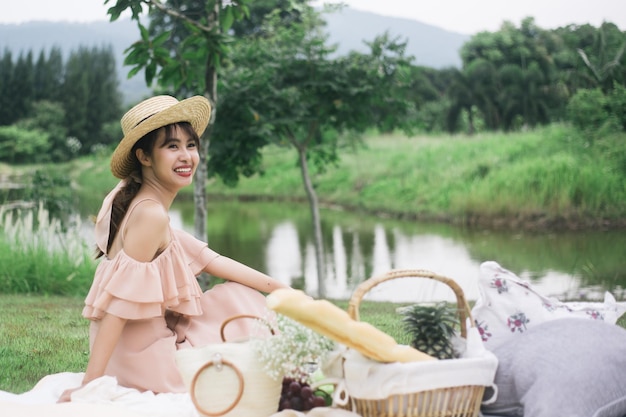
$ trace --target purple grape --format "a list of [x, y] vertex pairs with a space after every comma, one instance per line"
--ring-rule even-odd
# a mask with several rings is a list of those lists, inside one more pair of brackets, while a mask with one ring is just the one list
[[299, 382], [295, 381], [292, 381], [288, 388], [288, 392], [292, 394], [294, 397], [300, 393], [301, 389], [301, 385]]
[[283, 399], [285, 400], [281, 400], [279, 406], [279, 410], [277, 411], [281, 411], [287, 409], [291, 409], [291, 401], [288, 399]]
[[300, 393], [300, 397], [304, 400], [308, 399], [309, 398], [313, 395], [313, 391], [311, 387], [308, 385], [303, 385], [301, 388]]
[[324, 407], [328, 404], [326, 404], [326, 400], [323, 397], [315, 395], [312, 397], [313, 403], [313, 407], [311, 408], [320, 407]]
[[303, 406], [302, 408], [303, 403], [302, 399], [299, 397], [292, 397], [290, 401], [291, 405], [291, 408], [297, 411], [303, 411]]

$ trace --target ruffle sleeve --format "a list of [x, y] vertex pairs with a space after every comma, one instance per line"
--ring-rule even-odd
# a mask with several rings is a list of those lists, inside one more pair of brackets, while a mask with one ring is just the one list
[[201, 273], [206, 266], [220, 255], [214, 251], [210, 249], [206, 243], [196, 238], [183, 230], [176, 229], [172, 231], [174, 238], [179, 244], [185, 254], [188, 265], [196, 276]]
[[195, 270], [188, 262], [189, 255], [178, 239], [174, 238], [168, 247], [156, 258], [150, 262], [140, 262], [129, 256], [122, 250], [112, 259], [104, 259], [97, 267], [93, 282], [85, 301], [83, 316], [89, 319], [100, 319], [105, 312], [127, 319], [135, 320], [163, 316], [165, 308], [184, 315], [194, 316], [202, 314], [200, 299], [202, 291], [197, 281]]

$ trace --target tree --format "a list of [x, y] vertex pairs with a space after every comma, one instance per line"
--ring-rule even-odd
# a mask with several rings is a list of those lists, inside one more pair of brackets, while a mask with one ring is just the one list
[[20, 54], [14, 68], [11, 86], [11, 90], [14, 94], [11, 94], [12, 99], [11, 106], [12, 108], [11, 113], [13, 113], [15, 118], [13, 122], [29, 115], [31, 105], [34, 98], [34, 71], [33, 56], [31, 50], [25, 54]]
[[39, 100], [60, 101], [61, 87], [63, 82], [64, 70], [64, 66], [62, 56], [61, 49], [57, 47], [52, 47], [47, 57], [44, 50], [42, 49], [35, 65], [34, 72], [34, 99]]
[[43, 100], [33, 102], [31, 116], [16, 122], [15, 126], [31, 132], [38, 132], [39, 135], [46, 138], [48, 149], [45, 155], [45, 161], [52, 162], [61, 162], [69, 160], [76, 156], [80, 148], [78, 144], [71, 140], [68, 140], [67, 130], [64, 124], [65, 116], [65, 112], [61, 103]]
[[370, 48], [370, 55], [352, 53], [350, 58], [370, 71], [371, 76], [367, 78], [369, 95], [368, 117], [371, 123], [371, 127], [375, 127], [384, 132], [390, 132], [398, 128], [404, 129], [408, 134], [412, 129], [416, 115], [416, 108], [419, 104], [411, 93], [411, 88], [414, 82], [411, 64], [414, 58], [405, 56], [407, 41], [402, 40], [398, 37], [392, 38], [387, 31], [375, 37], [373, 41], [364, 43]]
[[[561, 48], [562, 42], [558, 35], [541, 29], [534, 22], [533, 18], [525, 18], [519, 28], [509, 22], [505, 22], [497, 33], [481, 32], [470, 39], [461, 49], [464, 70], [473, 72], [465, 82], [466, 90], [470, 83], [474, 86], [474, 95], [480, 88], [477, 105], [484, 117], [487, 127], [494, 129], [502, 128], [509, 129], [516, 125], [525, 124], [532, 125], [549, 122], [549, 111], [559, 114], [565, 106], [565, 98], [556, 82], [557, 78], [553, 55]], [[457, 82], [454, 87], [457, 91], [462, 84]], [[457, 94], [456, 101], [462, 97]]]
[[605, 92], [611, 91], [614, 86], [614, 82], [624, 83], [626, 79], [624, 75], [624, 71], [619, 71], [625, 61], [626, 41], [624, 34], [613, 24], [604, 22], [601, 26], [594, 37], [593, 45], [585, 53], [585, 48], [580, 47], [576, 50], [598, 86]]
[[[243, 34], [258, 32], [259, 23], [270, 10], [280, 10], [283, 23], [287, 24], [298, 19], [298, 8], [308, 0], [242, 0], [238, 1], [170, 0], [166, 2], [142, 0], [129, 1], [118, 1], [109, 11], [112, 20], [116, 20], [122, 11], [131, 8], [133, 19], [137, 20], [142, 39], [128, 49], [126, 63], [134, 66], [128, 76], [132, 76], [143, 69], [149, 86], [155, 78], [161, 90], [182, 97], [199, 94], [207, 97], [213, 104], [212, 119], [201, 143], [199, 167], [194, 181], [195, 235], [206, 241], [206, 186], [208, 151], [219, 104], [217, 86], [219, 68], [228, 55], [229, 46], [233, 38]], [[144, 5], [148, 7], [149, 27], [145, 27], [138, 21]]]
[[94, 146], [111, 143], [113, 138], [106, 137], [103, 133], [103, 127], [107, 122], [119, 118], [121, 111], [121, 97], [118, 90], [115, 68], [115, 60], [113, 55], [112, 48], [91, 48], [81, 47], [76, 51], [72, 52], [65, 67], [65, 74], [61, 98], [65, 112], [65, 123], [69, 136], [77, 138], [81, 143], [81, 153], [86, 154], [92, 151]]
[[47, 135], [46, 133], [36, 130], [27, 130], [16, 125], [4, 126], [0, 127], [0, 161], [12, 164], [38, 163], [49, 162], [49, 152], [50, 148]]
[[510, 130], [515, 127], [517, 123], [523, 123], [533, 127], [539, 124], [545, 124], [549, 122], [549, 96], [542, 73], [534, 61], [525, 69], [513, 64], [508, 64], [499, 69], [498, 76], [501, 86], [499, 101], [502, 112], [502, 119], [504, 130]]
[[474, 109], [478, 102], [477, 93], [472, 82], [473, 80], [466, 71], [455, 69], [451, 74], [452, 80], [448, 88], [447, 95], [450, 100], [450, 106], [448, 109], [446, 117], [446, 128], [451, 132], [457, 131], [460, 117], [462, 112], [465, 111], [468, 117], [468, 134], [472, 136], [475, 132]]
[[[232, 63], [222, 77], [221, 110], [225, 120], [216, 127], [210, 151], [212, 173], [222, 176], [226, 181], [235, 182], [240, 174], [250, 175], [261, 168], [260, 148], [270, 143], [294, 148], [311, 214], [316, 256], [319, 297], [325, 297], [325, 274], [324, 245], [315, 176], [339, 160], [339, 151], [344, 146], [353, 145], [358, 134], [373, 126], [403, 127], [412, 106], [405, 103], [403, 95], [394, 95], [407, 71], [401, 43], [392, 42], [386, 35], [375, 38], [371, 44], [373, 51], [369, 55], [353, 53], [346, 57], [330, 59], [335, 49], [327, 45], [327, 38], [322, 31], [322, 21], [312, 8], [300, 14], [302, 22], [288, 27], [281, 25], [276, 15], [269, 19], [263, 27], [261, 36], [254, 36], [238, 43], [232, 54]], [[391, 105], [395, 112], [380, 112], [387, 105]]]
[[13, 82], [14, 66], [11, 52], [6, 48], [0, 60], [0, 107], [3, 111], [0, 111], [0, 126], [4, 126], [12, 124], [18, 118], [12, 105], [12, 101], [15, 93]]
[[[129, 8], [132, 14], [131, 18], [136, 21], [142, 38], [127, 49], [125, 63], [133, 67], [129, 73], [129, 78], [143, 69], [148, 86], [156, 79], [158, 85], [171, 91], [185, 91], [190, 95], [203, 95], [212, 102], [213, 108], [211, 120], [200, 146], [200, 162], [195, 176], [194, 187], [194, 204], [195, 236], [207, 242], [206, 221], [206, 191], [208, 147], [217, 111], [217, 89], [218, 71], [226, 55], [229, 38], [227, 34], [233, 23], [244, 18], [248, 13], [248, 5], [252, 0], [234, 0], [230, 1], [214, 0], [203, 1], [181, 0], [162, 2], [158, 0], [116, 0], [114, 5], [108, 11], [112, 22], [116, 20]], [[171, 29], [161, 32], [151, 33], [139, 20], [145, 6], [149, 12], [160, 11], [163, 15], [163, 24], [172, 23]], [[166, 44], [171, 37], [176, 42], [175, 49], [168, 48]], [[106, 5], [112, 0], [105, 0]]]

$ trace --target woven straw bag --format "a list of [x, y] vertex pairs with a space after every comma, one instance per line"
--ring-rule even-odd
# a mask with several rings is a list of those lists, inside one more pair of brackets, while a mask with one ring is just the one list
[[[423, 270], [394, 270], [382, 275], [371, 278], [359, 285], [355, 290], [349, 302], [348, 313], [354, 320], [359, 320], [359, 305], [364, 295], [375, 286], [386, 281], [402, 278], [425, 278], [435, 280], [447, 285], [453, 290], [457, 300], [457, 309], [461, 326], [460, 332], [461, 340], [465, 343], [463, 355], [459, 358], [445, 360], [403, 363], [381, 363], [366, 358], [355, 351], [349, 350], [345, 353], [343, 362], [344, 380], [351, 410], [364, 417], [477, 417], [479, 413], [485, 388], [493, 385], [498, 359], [482, 345], [482, 341], [472, 319], [470, 309], [462, 290], [454, 280]], [[468, 321], [471, 325], [468, 331], [467, 325]]]
[[[213, 417], [267, 417], [277, 412], [282, 386], [282, 379], [275, 380], [268, 375], [253, 348], [251, 341], [215, 343], [202, 347], [178, 350], [175, 354], [176, 363], [196, 409], [202, 416]], [[221, 336], [224, 341], [224, 328], [230, 321], [241, 318], [258, 318], [254, 316], [239, 315], [226, 320], [221, 327]]]

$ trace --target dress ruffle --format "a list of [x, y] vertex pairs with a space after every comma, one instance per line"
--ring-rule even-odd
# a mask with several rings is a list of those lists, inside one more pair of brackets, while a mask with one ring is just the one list
[[105, 312], [125, 319], [136, 320], [163, 316], [165, 309], [189, 316], [197, 316], [202, 314], [200, 299], [202, 291], [195, 277], [204, 267], [219, 255], [207, 247], [207, 245], [185, 232], [172, 230], [172, 240], [168, 246], [160, 255], [150, 262], [139, 262], [121, 250], [114, 258], [102, 260], [96, 270], [93, 283], [85, 301], [83, 316], [89, 319], [96, 320], [102, 318]]

